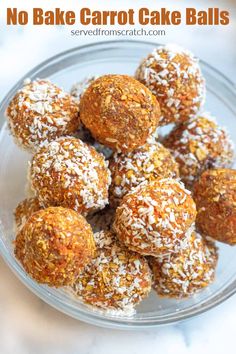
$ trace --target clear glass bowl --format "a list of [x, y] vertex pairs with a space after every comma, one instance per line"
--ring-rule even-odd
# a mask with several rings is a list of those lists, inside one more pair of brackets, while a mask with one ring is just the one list
[[[138, 307], [136, 314], [132, 317], [126, 317], [110, 314], [101, 310], [94, 309], [73, 298], [62, 290], [55, 289], [40, 285], [30, 279], [16, 260], [14, 256], [12, 242], [14, 238], [13, 221], [13, 210], [19, 201], [25, 197], [25, 193], [27, 162], [31, 157], [14, 144], [5, 124], [0, 135], [0, 222], [0, 251], [5, 261], [26, 286], [46, 302], [61, 311], [75, 318], [98, 325], [115, 328], [146, 328], [176, 322], [190, 317], [205, 311], [220, 303], [236, 292], [236, 248], [220, 244], [220, 257], [217, 269], [216, 280], [209, 288], [187, 300], [178, 300], [160, 299], [154, 293]], [[2, 102], [0, 108], [0, 118], [4, 117], [4, 112], [9, 101], [26, 77], [34, 78], [47, 78], [69, 90], [73, 83], [82, 79], [89, 75], [99, 75], [107, 73], [119, 73], [132, 75], [141, 59], [158, 44], [148, 42], [130, 41], [114, 41], [94, 44], [76, 48], [62, 53], [42, 63], [27, 74], [15, 85]], [[207, 81], [207, 95], [206, 110], [217, 116], [219, 123], [228, 127], [233, 140], [236, 141], [236, 90], [234, 84], [220, 73], [204, 62], [201, 62], [202, 69]]]

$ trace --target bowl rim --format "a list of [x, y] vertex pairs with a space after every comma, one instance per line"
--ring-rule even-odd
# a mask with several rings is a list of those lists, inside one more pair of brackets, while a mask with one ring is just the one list
[[[138, 44], [143, 45], [151, 45], [154, 47], [165, 45], [166, 44], [161, 44], [157, 42], [140, 40], [132, 40], [127, 39], [123, 40], [113, 40], [101, 41], [94, 43], [90, 43], [79, 46], [74, 47], [58, 53], [46, 59], [39, 64], [35, 66], [20, 78], [15, 84], [7, 93], [0, 102], [0, 111], [5, 103], [20, 84], [22, 84], [22, 81], [29, 77], [36, 72], [41, 68], [46, 65], [66, 55], [72, 54], [80, 50], [84, 50], [101, 46], [108, 46], [118, 44], [125, 44], [129, 43], [132, 45]], [[223, 73], [218, 69], [205, 61], [199, 58], [200, 63], [202, 63], [211, 70], [217, 74], [229, 84], [233, 90], [236, 95], [236, 83], [230, 79]]]
[[[163, 325], [173, 324], [181, 321], [186, 320], [201, 314], [209, 310], [222, 303], [236, 293], [236, 282], [230, 283], [235, 286], [215, 298], [213, 302], [208, 302], [195, 309], [190, 309], [188, 313], [183, 313], [177, 312], [170, 315], [164, 316], [160, 319], [152, 319], [144, 320], [144, 319], [132, 321], [132, 317], [126, 317], [124, 321], [121, 317], [107, 317], [98, 313], [89, 312], [78, 308], [75, 313], [72, 306], [63, 302], [58, 298], [48, 292], [46, 288], [29, 278], [17, 261], [12, 262], [12, 256], [6, 248], [1, 236], [0, 238], [0, 253], [8, 266], [27, 287], [36, 295], [51, 306], [64, 313], [72, 317], [83, 321], [92, 324], [108, 328], [125, 329], [133, 330], [157, 327]], [[85, 50], [95, 49], [101, 46], [111, 49], [111, 46], [128, 45], [147, 45], [155, 47], [162, 45], [156, 42], [140, 40], [111, 40], [106, 41], [100, 41], [95, 43], [91, 43], [69, 49], [50, 57], [34, 67], [19, 79], [13, 87], [9, 90], [0, 103], [0, 111], [4, 111], [9, 100], [21, 84], [24, 79], [33, 76], [39, 70], [54, 61], [59, 60], [63, 57]], [[202, 64], [221, 78], [225, 82], [236, 97], [236, 84], [220, 71], [204, 61], [200, 60]], [[7, 123], [5, 122], [0, 132], [0, 142], [6, 130]], [[0, 224], [0, 234], [3, 235]]]

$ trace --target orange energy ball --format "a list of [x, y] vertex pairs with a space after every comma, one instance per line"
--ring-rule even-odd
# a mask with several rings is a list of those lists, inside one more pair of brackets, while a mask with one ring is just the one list
[[144, 255], [151, 255], [156, 256], [179, 251], [183, 246], [186, 240], [185, 234], [189, 227], [194, 223], [196, 215], [195, 203], [191, 197], [190, 192], [186, 190], [182, 184], [176, 180], [168, 178], [169, 179], [161, 179], [142, 184], [124, 197], [120, 206], [117, 208], [115, 217], [114, 228], [119, 239], [130, 249]]
[[234, 157], [233, 144], [225, 130], [217, 125], [212, 117], [207, 114], [205, 114], [181, 124], [172, 130], [168, 136], [163, 140], [163, 144], [170, 149], [179, 165], [181, 178], [188, 188], [191, 188], [195, 180], [197, 180], [203, 171], [208, 169], [222, 167], [231, 167], [233, 162]]
[[57, 287], [67, 285], [74, 283], [80, 273], [93, 257], [95, 252], [95, 245], [93, 235], [91, 228], [84, 218], [79, 214], [72, 210], [59, 207], [51, 207], [46, 209], [35, 212], [27, 221], [16, 237], [15, 244], [15, 254], [27, 273], [37, 282]]
[[110, 161], [109, 166], [111, 171], [112, 181], [110, 188], [110, 200], [113, 205], [118, 205], [123, 197], [126, 194], [141, 183], [145, 181], [151, 181], [161, 177], [164, 178], [177, 178], [179, 175], [178, 165], [175, 161], [170, 152], [163, 146], [159, 143], [154, 141], [147, 143], [141, 147], [133, 151], [126, 154], [118, 153], [114, 153]]
[[206, 241], [198, 234], [191, 231], [191, 233], [185, 248], [184, 248], [178, 253], [172, 253], [163, 257], [151, 257], [150, 266], [153, 272], [153, 286], [158, 295], [167, 297], [178, 298], [186, 298], [193, 295], [203, 289], [211, 283], [212, 283], [215, 277], [215, 270], [218, 258], [217, 249], [214, 244]]
[[236, 245], [236, 170], [230, 169], [217, 169], [213, 170], [209, 170], [204, 172], [194, 186], [194, 199], [196, 202], [198, 212], [196, 222], [197, 227], [203, 234], [221, 242], [222, 242], [232, 245]]
[[46, 206], [61, 206], [71, 208], [85, 215], [90, 212], [102, 209], [108, 204], [108, 190], [110, 182], [110, 173], [103, 155], [99, 154], [94, 148], [85, 144], [77, 138], [65, 137], [49, 143], [49, 144], [40, 148], [33, 158], [31, 164], [29, 173], [30, 177], [30, 182], [33, 190], [41, 202]]
[[21, 147], [28, 150], [35, 151], [39, 146], [55, 139], [61, 136], [69, 135], [75, 132], [80, 127], [79, 111], [79, 107], [73, 97], [49, 81], [39, 79], [34, 81], [26, 80], [23, 87], [16, 94], [13, 98], [8, 107], [6, 113], [11, 133], [15, 139], [16, 143]]
[[138, 254], [128, 250], [117, 241], [115, 235], [109, 231], [102, 231], [94, 235], [95, 237], [97, 252], [91, 263], [86, 266], [84, 270], [79, 276], [74, 286], [75, 293], [85, 302], [91, 305], [99, 307], [108, 310], [119, 310], [129, 312], [133, 312], [135, 306], [148, 295], [151, 290], [151, 273], [146, 259]]
[[188, 51], [175, 45], [166, 45], [157, 48], [142, 61], [135, 74], [136, 79], [143, 83], [156, 96], [161, 108], [161, 114], [160, 125], [165, 125], [171, 123], [179, 123], [187, 120], [196, 115], [203, 104], [205, 100], [205, 81], [202, 75], [197, 59]]
[[33, 213], [42, 209], [44, 209], [43, 205], [40, 203], [37, 197], [30, 197], [32, 198], [25, 199], [17, 205], [17, 206], [14, 213], [16, 230], [20, 230], [28, 219]]
[[115, 150], [124, 152], [131, 151], [145, 143], [150, 135], [155, 131], [158, 125], [160, 114], [159, 105], [156, 99], [148, 89], [142, 84], [130, 76], [124, 75], [103, 75], [93, 82], [85, 92], [81, 98], [80, 105], [80, 116], [83, 123], [90, 131], [94, 138], [103, 144]]

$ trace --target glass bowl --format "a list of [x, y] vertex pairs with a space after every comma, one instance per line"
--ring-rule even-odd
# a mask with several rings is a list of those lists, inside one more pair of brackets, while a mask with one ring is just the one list
[[[13, 210], [19, 201], [25, 197], [25, 193], [27, 162], [30, 158], [28, 154], [20, 150], [14, 143], [7, 129], [5, 124], [1, 130], [0, 139], [0, 222], [0, 252], [6, 262], [24, 284], [43, 300], [63, 312], [75, 318], [97, 325], [123, 329], [127, 328], [134, 329], [151, 327], [176, 322], [190, 317], [205, 311], [220, 303], [236, 292], [236, 248], [220, 244], [220, 257], [217, 269], [216, 280], [212, 285], [202, 292], [187, 300], [177, 300], [161, 299], [153, 292], [148, 299], [138, 306], [136, 314], [131, 317], [125, 317], [104, 311], [91, 308], [77, 300], [61, 289], [56, 289], [40, 285], [29, 278], [15, 258], [13, 252], [12, 242], [14, 238], [13, 221]], [[1, 104], [0, 109], [1, 119], [4, 115], [5, 110], [10, 99], [21, 86], [23, 81], [26, 77], [35, 78], [47, 78], [69, 90], [73, 83], [82, 79], [89, 75], [99, 75], [109, 73], [133, 74], [141, 59], [155, 47], [156, 43], [133, 41], [114, 41], [94, 44], [76, 48], [62, 53], [44, 62], [25, 75], [12, 89], [7, 95]], [[202, 69], [207, 82], [207, 95], [206, 110], [217, 116], [219, 124], [227, 126], [234, 141], [236, 141], [236, 90], [234, 84], [219, 72], [204, 62], [201, 62]]]

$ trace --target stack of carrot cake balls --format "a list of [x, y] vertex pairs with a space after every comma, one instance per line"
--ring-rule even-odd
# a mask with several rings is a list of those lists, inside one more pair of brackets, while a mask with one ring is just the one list
[[[203, 110], [205, 98], [205, 82], [197, 59], [188, 51], [174, 45], [155, 48], [140, 64], [133, 76], [113, 74], [91, 77], [73, 87], [69, 94], [46, 79], [26, 80], [9, 105], [6, 113], [11, 133], [18, 146], [33, 153], [27, 174], [32, 193], [15, 208], [15, 256], [29, 275], [40, 284], [68, 289], [81, 301], [97, 308], [124, 312], [131, 311], [154, 289], [159, 297], [186, 298], [195, 294], [214, 281], [218, 257], [215, 240], [232, 245], [236, 244], [236, 171], [232, 169], [234, 157], [233, 145], [225, 129], [219, 126], [211, 115]], [[174, 126], [170, 132], [159, 140], [156, 133], [157, 129], [170, 123]]]

